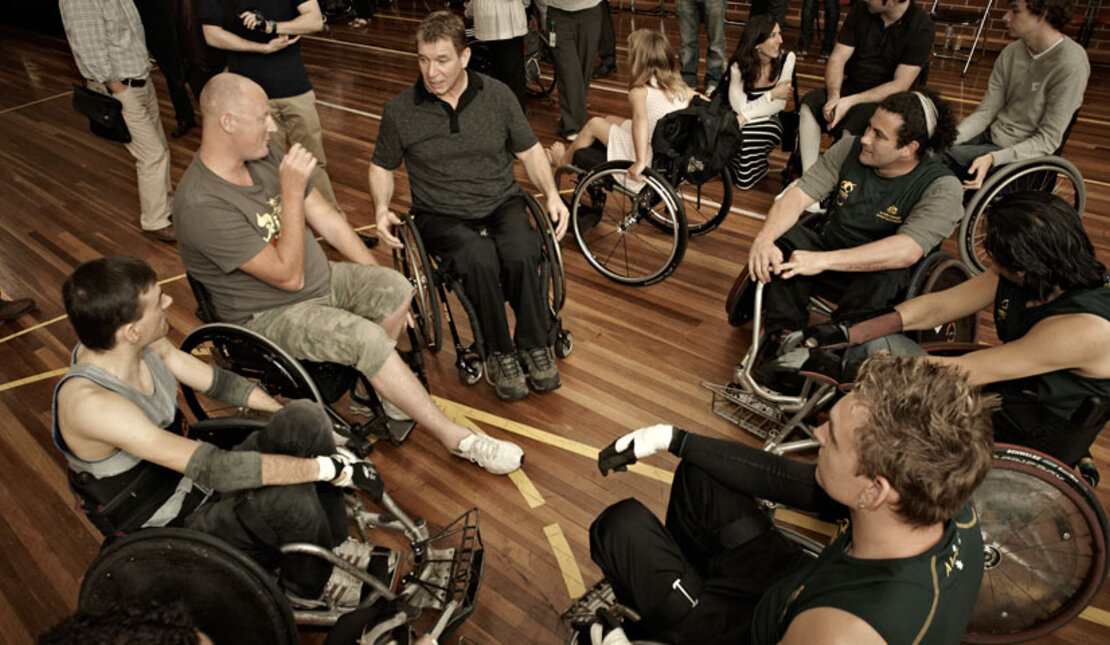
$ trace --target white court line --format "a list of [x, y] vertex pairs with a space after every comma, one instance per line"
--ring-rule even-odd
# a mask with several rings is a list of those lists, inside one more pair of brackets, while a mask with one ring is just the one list
[[414, 52], [403, 51], [371, 45], [340, 40], [332, 38], [327, 38], [316, 36], [302, 35], [301, 39], [332, 43], [348, 47], [373, 50], [389, 53], [405, 55], [414, 57], [418, 54]]

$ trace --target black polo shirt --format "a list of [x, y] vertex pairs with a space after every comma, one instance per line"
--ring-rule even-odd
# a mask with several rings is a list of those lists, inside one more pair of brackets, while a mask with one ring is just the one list
[[[312, 89], [300, 52], [300, 43], [297, 42], [273, 53], [231, 52], [230, 69], [258, 83], [270, 99], [286, 98], [307, 93]], [[236, 16], [230, 25], [225, 24], [223, 0], [204, 0], [197, 5], [198, 22], [222, 27], [232, 33], [250, 41], [264, 43], [279, 36], [246, 29], [237, 15], [249, 9], [258, 9], [267, 20], [286, 21], [294, 19], [300, 15], [297, 7], [305, 2], [316, 0], [232, 0], [233, 9]]]
[[865, 91], [892, 80], [899, 64], [918, 66], [923, 68], [914, 83], [914, 88], [925, 84], [934, 38], [934, 24], [932, 18], [912, 0], [908, 0], [910, 5], [901, 18], [889, 26], [885, 26], [880, 16], [869, 12], [865, 2], [856, 2], [852, 7], [838, 35], [838, 42], [854, 48], [853, 54], [846, 65], [841, 94], [845, 96]]
[[457, 109], [427, 91], [421, 78], [386, 104], [372, 160], [373, 164], [388, 170], [396, 169], [404, 161], [408, 172], [413, 211], [453, 216], [463, 219], [479, 219], [489, 215], [509, 198], [522, 193], [513, 173], [514, 155], [530, 148], [538, 143], [512, 91], [501, 82], [478, 73], [468, 71], [468, 86], [459, 98]]

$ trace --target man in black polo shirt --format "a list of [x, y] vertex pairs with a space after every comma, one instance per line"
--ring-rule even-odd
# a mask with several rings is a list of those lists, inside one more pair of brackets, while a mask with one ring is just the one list
[[[925, 153], [944, 151], [955, 137], [956, 125], [950, 108], [933, 92], [901, 92], [885, 99], [871, 117], [869, 127], [860, 139], [848, 135], [830, 148], [810, 170], [773, 205], [750, 250], [748, 264], [752, 278], [767, 283], [763, 301], [763, 328], [771, 335], [808, 326], [807, 300], [818, 282], [840, 293], [833, 319], [853, 321], [889, 307], [900, 299], [910, 278], [910, 267], [951, 233], [962, 214], [960, 183], [948, 168]], [[831, 193], [833, 197], [825, 223], [818, 231], [798, 221], [805, 208]]]
[[930, 16], [912, 0], [866, 0], [853, 5], [838, 35], [837, 43], [826, 65], [826, 88], [808, 92], [802, 101], [799, 145], [803, 171], [815, 163], [820, 151], [821, 132], [826, 129], [837, 139], [846, 131], [857, 136], [862, 133], [878, 103], [891, 94], [924, 85], [934, 37], [934, 24]]
[[301, 57], [299, 39], [301, 35], [315, 33], [323, 29], [322, 14], [317, 0], [229, 0], [235, 16], [226, 15], [227, 0], [199, 0], [197, 9], [205, 40], [209, 46], [233, 52], [229, 60], [229, 70], [251, 79], [260, 85], [269, 99], [271, 114], [278, 129], [271, 137], [270, 142], [281, 151], [298, 142], [318, 160], [310, 181], [332, 207], [342, 214], [326, 171], [327, 163], [322, 140], [322, 128], [315, 106], [316, 98]]
[[[516, 401], [528, 394], [522, 363], [536, 391], [550, 391], [562, 385], [547, 339], [550, 317], [536, 268], [541, 260], [539, 239], [532, 231], [521, 188], [513, 176], [513, 158], [521, 159], [533, 184], [545, 193], [547, 210], [561, 239], [570, 220], [544, 153], [511, 91], [502, 82], [466, 70], [470, 55], [462, 20], [448, 12], [434, 12], [419, 25], [416, 36], [421, 78], [385, 106], [369, 174], [379, 236], [389, 247], [402, 247], [393, 230], [400, 220], [389, 210], [394, 188], [392, 171], [404, 162], [408, 172], [414, 220], [427, 249], [460, 277], [468, 299], [474, 304], [487, 352], [487, 369], [499, 398]], [[510, 334], [503, 301], [508, 300], [516, 317], [515, 338]]]

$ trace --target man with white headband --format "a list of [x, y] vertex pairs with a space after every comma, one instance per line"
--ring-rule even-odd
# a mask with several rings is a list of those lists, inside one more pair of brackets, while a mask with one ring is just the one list
[[[900, 299], [910, 279], [912, 266], [952, 232], [962, 213], [960, 183], [944, 165], [929, 158], [927, 151], [942, 152], [955, 137], [955, 123], [950, 108], [934, 92], [900, 92], [883, 100], [862, 137], [847, 136], [829, 149], [812, 168], [773, 205], [750, 250], [747, 264], [752, 278], [766, 284], [763, 310], [765, 327], [772, 341], [784, 330], [804, 329], [808, 321], [807, 303], [814, 286], [821, 282], [826, 289], [840, 294], [834, 320], [854, 320], [889, 307]], [[798, 222], [806, 208], [830, 196], [827, 219], [818, 228]]]

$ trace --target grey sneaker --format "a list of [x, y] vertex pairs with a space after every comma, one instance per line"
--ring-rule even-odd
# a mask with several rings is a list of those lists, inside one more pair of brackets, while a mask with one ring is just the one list
[[515, 353], [505, 354], [494, 353], [486, 359], [486, 378], [493, 384], [498, 397], [506, 401], [513, 401], [521, 399], [528, 394], [528, 388], [521, 367], [520, 361]]
[[522, 464], [524, 457], [523, 450], [517, 445], [511, 442], [497, 439], [478, 433], [473, 433], [460, 441], [456, 449], [449, 450], [453, 455], [470, 460], [492, 474], [499, 475], [508, 474], [518, 469]]
[[520, 351], [519, 355], [533, 388], [538, 392], [546, 392], [554, 390], [561, 386], [561, 379], [554, 358], [552, 349], [548, 347], [539, 347]]

